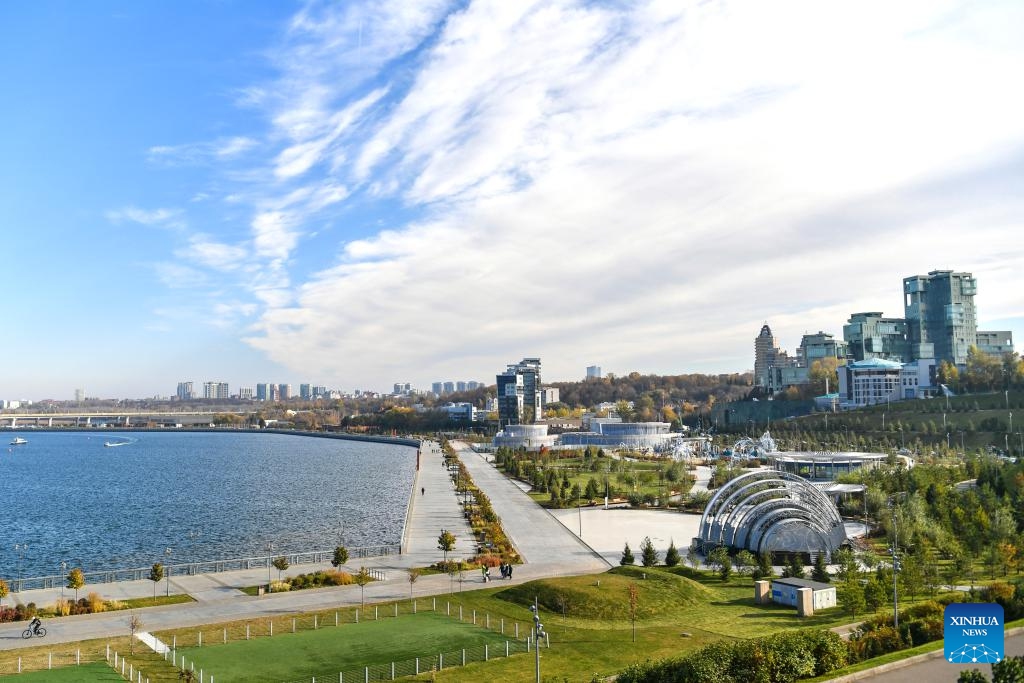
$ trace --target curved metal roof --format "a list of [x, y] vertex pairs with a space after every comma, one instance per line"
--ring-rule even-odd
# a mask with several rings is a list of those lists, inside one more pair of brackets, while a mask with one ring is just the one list
[[837, 509], [828, 496], [803, 478], [787, 472], [760, 470], [742, 475], [726, 483], [714, 495], [706, 507], [700, 522], [700, 542], [709, 547], [725, 545], [737, 549], [746, 549], [755, 553], [767, 551], [823, 553], [830, 557], [846, 540], [845, 527]]

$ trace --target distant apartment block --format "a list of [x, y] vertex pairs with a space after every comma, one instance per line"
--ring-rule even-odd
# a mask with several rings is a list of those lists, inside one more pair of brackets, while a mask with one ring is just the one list
[[[176, 397], [180, 400], [191, 400], [195, 398], [194, 383], [190, 381], [186, 382], [179, 382], [177, 386]], [[76, 401], [82, 400], [78, 398], [76, 393]]]
[[299, 391], [299, 395], [300, 399], [305, 401], [312, 400], [313, 396], [312, 388], [311, 384], [307, 383], [300, 383]]
[[284, 401], [290, 400], [292, 397], [292, 391], [291, 384], [283, 383], [278, 385], [278, 393], [277, 400]]
[[443, 383], [442, 392], [444, 394], [449, 394], [454, 393], [455, 389], [455, 383], [451, 381], [447, 381]]
[[845, 341], [835, 339], [832, 334], [819, 331], [818, 333], [803, 335], [800, 345], [797, 350], [797, 364], [809, 369], [815, 361], [820, 361], [830, 358], [844, 361], [848, 352], [848, 345]]
[[560, 391], [558, 387], [547, 386], [542, 388], [541, 392], [542, 396], [541, 403], [542, 401], [542, 406], [554, 403], [558, 403], [560, 400]]
[[539, 358], [524, 358], [520, 363], [508, 365], [505, 372], [496, 376], [499, 420], [499, 426], [503, 428], [510, 424], [531, 424], [542, 415], [541, 374], [541, 362]]
[[393, 388], [393, 394], [397, 396], [404, 395], [408, 395], [413, 392], [413, 388], [411, 383], [400, 383], [394, 383]]
[[84, 389], [79, 388], [74, 390], [74, 400], [79, 403], [83, 402], [85, 399], [85, 394]]
[[881, 312], [863, 312], [852, 314], [843, 329], [843, 335], [848, 347], [849, 356], [855, 361], [860, 361], [875, 358], [901, 362], [910, 356], [907, 339], [907, 321], [903, 318], [885, 318]]
[[225, 382], [204, 382], [203, 387], [203, 399], [226, 399], [230, 398], [229, 385]]
[[1011, 331], [978, 331], [976, 335], [978, 349], [990, 355], [1001, 356], [1014, 351], [1014, 345]]
[[436, 396], [440, 396], [443, 392], [443, 382], [433, 382], [431, 386], [431, 392]]
[[243, 387], [239, 388], [239, 392], [238, 397], [243, 400], [252, 400], [254, 392], [252, 387]]
[[601, 366], [593, 365], [591, 366], [587, 366], [586, 371], [586, 379], [602, 379], [602, 370]]

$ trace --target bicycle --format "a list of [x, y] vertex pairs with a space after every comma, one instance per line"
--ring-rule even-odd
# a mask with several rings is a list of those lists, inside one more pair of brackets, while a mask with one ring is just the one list
[[47, 634], [46, 628], [41, 626], [36, 626], [38, 627], [26, 629], [22, 634], [23, 639], [30, 639], [34, 635], [39, 637], [43, 637]]

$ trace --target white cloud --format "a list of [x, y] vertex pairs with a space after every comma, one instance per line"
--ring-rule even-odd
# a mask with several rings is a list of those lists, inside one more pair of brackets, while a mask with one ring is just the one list
[[[551, 377], [576, 377], [592, 361], [620, 371], [742, 370], [752, 364], [752, 339], [765, 318], [792, 349], [804, 331], [840, 331], [847, 314], [862, 307], [898, 314], [900, 281], [904, 275], [945, 267], [973, 269], [981, 282], [978, 305], [1000, 316], [1022, 315], [1012, 282], [1022, 255], [1012, 236], [1021, 231], [1023, 198], [990, 182], [990, 175], [1021, 178], [1024, 143], [1024, 95], [1013, 84], [1024, 65], [1020, 44], [1005, 35], [1021, 11], [1013, 5], [979, 8], [963, 3], [864, 3], [848, 7], [820, 3], [612, 4], [474, 2], [452, 15], [416, 61], [409, 88], [394, 106], [375, 109], [376, 125], [360, 146], [351, 138], [332, 172], [350, 172], [374, 196], [398, 195], [409, 207], [430, 206], [430, 214], [346, 243], [338, 261], [286, 295], [273, 288], [250, 343], [298, 371], [382, 385], [396, 372], [424, 383], [432, 377], [491, 376], [505, 362], [534, 353], [546, 358]], [[310, 87], [277, 121], [281, 134], [295, 141], [277, 161], [279, 178], [296, 178], [330, 155], [330, 122], [347, 107], [316, 79], [294, 79], [294, 88]], [[339, 48], [350, 65], [354, 14], [338, 11], [333, 22], [302, 14], [291, 29], [317, 44], [291, 54], [291, 74], [305, 61]], [[279, 261], [293, 254], [304, 219], [268, 209], [252, 223], [258, 252]], [[407, 43], [419, 45], [437, 18], [414, 19]]]
[[255, 148], [259, 143], [254, 139], [246, 136], [233, 136], [219, 139], [209, 142], [190, 143], [179, 145], [161, 145], [149, 147], [147, 157], [151, 163], [173, 166], [182, 165], [207, 164], [214, 161], [224, 161], [238, 157]]
[[107, 211], [106, 216], [109, 221], [115, 224], [119, 224], [123, 222], [131, 222], [149, 226], [164, 226], [181, 227], [179, 219], [181, 212], [175, 209], [160, 208], [149, 210], [143, 209], [133, 206], [127, 206], [122, 208]]
[[248, 256], [247, 250], [242, 247], [213, 241], [206, 235], [199, 234], [190, 236], [188, 248], [179, 250], [176, 254], [180, 258], [208, 268], [225, 271], [232, 271], [242, 265]]

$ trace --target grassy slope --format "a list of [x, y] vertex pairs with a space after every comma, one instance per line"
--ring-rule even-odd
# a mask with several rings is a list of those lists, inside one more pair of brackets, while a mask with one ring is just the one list
[[288, 633], [272, 637], [179, 651], [195, 666], [215, 675], [217, 682], [294, 680], [363, 666], [430, 656], [438, 652], [472, 647], [488, 643], [495, 645], [505, 642], [505, 637], [474, 625], [441, 615], [422, 612], [418, 615], [327, 627], [295, 634]]

